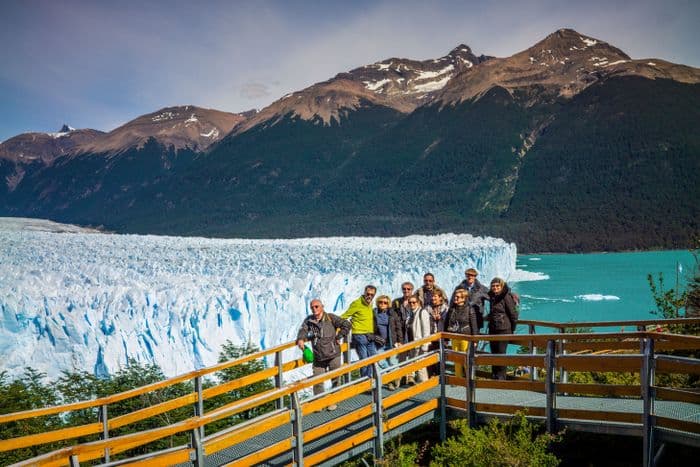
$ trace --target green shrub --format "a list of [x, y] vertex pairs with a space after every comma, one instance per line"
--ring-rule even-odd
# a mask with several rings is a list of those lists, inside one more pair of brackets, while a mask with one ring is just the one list
[[479, 429], [470, 429], [466, 420], [462, 419], [451, 422], [451, 427], [459, 432], [456, 436], [450, 437], [444, 442], [433, 447], [431, 466], [529, 466], [533, 467], [544, 466], [555, 466], [559, 464], [559, 459], [547, 450], [551, 443], [558, 441], [560, 437], [544, 433], [538, 434], [538, 426], [529, 422], [522, 413], [517, 413], [508, 423], [501, 423], [493, 418], [487, 425]]

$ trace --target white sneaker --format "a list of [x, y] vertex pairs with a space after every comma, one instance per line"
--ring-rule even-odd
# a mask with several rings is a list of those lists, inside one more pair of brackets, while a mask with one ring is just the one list
[[332, 404], [327, 407], [328, 412], [329, 411], [333, 411], [337, 409], [338, 408], [337, 404]]

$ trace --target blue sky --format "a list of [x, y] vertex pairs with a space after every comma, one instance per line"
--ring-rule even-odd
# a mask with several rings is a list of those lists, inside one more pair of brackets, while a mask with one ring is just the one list
[[25, 131], [55, 131], [64, 123], [108, 131], [136, 117], [167, 106], [191, 104], [235, 112], [264, 107], [288, 92], [298, 90], [347, 70], [390, 57], [424, 59], [442, 56], [461, 43], [469, 45], [476, 54], [507, 56], [525, 49], [560, 27], [568, 27], [617, 46], [634, 58], [659, 58], [700, 68], [699, 2], [690, 0], [648, 1], [524, 1], [349, 1], [156, 1], [0, 0], [0, 141]]

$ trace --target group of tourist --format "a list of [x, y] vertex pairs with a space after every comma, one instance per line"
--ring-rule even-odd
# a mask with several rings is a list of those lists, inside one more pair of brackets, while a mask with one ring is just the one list
[[[364, 359], [376, 354], [442, 331], [467, 335], [480, 334], [485, 321], [488, 321], [488, 334], [510, 334], [514, 332], [518, 317], [517, 299], [503, 279], [493, 278], [488, 289], [477, 280], [478, 272], [472, 268], [465, 270], [465, 279], [457, 285], [450, 298], [436, 283], [433, 273], [423, 274], [423, 285], [416, 290], [411, 282], [404, 282], [401, 287], [402, 296], [392, 300], [388, 295], [377, 295], [377, 288], [371, 284], [366, 286], [362, 295], [351, 303], [347, 310], [340, 316], [325, 311], [323, 304], [318, 298], [310, 302], [311, 314], [304, 319], [297, 336], [297, 345], [304, 350], [305, 343], [310, 342], [313, 350], [313, 376], [341, 367], [340, 343], [351, 333], [351, 347], [355, 349], [359, 359]], [[433, 342], [381, 362], [381, 366], [399, 362], [434, 350], [439, 343]], [[428, 379], [430, 373], [437, 374], [438, 368], [424, 368], [405, 377], [405, 384], [412, 385]], [[490, 341], [491, 353], [505, 354], [508, 342], [504, 341]], [[492, 366], [492, 374], [495, 379], [506, 379], [506, 366]], [[464, 352], [469, 344], [467, 340], [452, 339], [452, 349]], [[372, 376], [371, 365], [360, 369], [361, 376]], [[457, 376], [465, 377], [465, 369], [457, 364], [455, 371]], [[396, 389], [402, 381], [393, 381], [386, 386], [390, 390]], [[323, 384], [316, 384], [314, 394], [323, 392]], [[331, 405], [327, 409], [334, 410], [337, 406]], [[487, 304], [490, 312], [485, 317]], [[336, 378], [332, 385], [339, 384]], [[376, 307], [371, 306], [374, 300]]]

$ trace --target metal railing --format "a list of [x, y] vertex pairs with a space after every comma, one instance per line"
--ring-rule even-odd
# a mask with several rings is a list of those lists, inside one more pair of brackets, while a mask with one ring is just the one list
[[[418, 417], [435, 412], [440, 422], [440, 434], [444, 439], [447, 410], [462, 412], [473, 425], [486, 416], [508, 416], [519, 410], [528, 409], [528, 416], [543, 420], [550, 432], [566, 426], [591, 429], [602, 421], [644, 437], [645, 465], [651, 465], [656, 438], [662, 441], [674, 436], [687, 444], [698, 443], [699, 424], [694, 421], [673, 419], [654, 412], [655, 402], [660, 399], [700, 405], [700, 394], [691, 391], [654, 386], [655, 376], [661, 373], [699, 374], [699, 360], [658, 355], [659, 350], [700, 349], [699, 337], [650, 332], [621, 333], [521, 334], [498, 336], [465, 336], [447, 333], [437, 334], [319, 376], [285, 384], [284, 373], [305, 365], [301, 359], [283, 360], [283, 352], [295, 346], [292, 342], [194, 372], [104, 398], [0, 416], [0, 425], [36, 417], [98, 407], [99, 418], [95, 423], [32, 435], [0, 440], [0, 452], [101, 433], [101, 440], [66, 447], [22, 462], [16, 465], [66, 465], [101, 459], [105, 465], [120, 465], [124, 460], [110, 462], [112, 456], [178, 433], [190, 433], [190, 444], [127, 459], [130, 462], [173, 464], [187, 462], [202, 465], [205, 457], [230, 448], [274, 428], [289, 426], [290, 435], [267, 447], [245, 456], [235, 462], [254, 463], [290, 452], [295, 465], [314, 464], [356, 450], [357, 446], [371, 442], [375, 456], [382, 457], [384, 435]], [[585, 410], [557, 407], [557, 395], [576, 394], [583, 396], [637, 398], [644, 404], [640, 413]], [[108, 408], [111, 404], [190, 380], [194, 392], [118, 417], [108, 418]], [[348, 400], [365, 391], [371, 392], [373, 401], [330, 422], [304, 431], [301, 422], [304, 416], [330, 405]], [[193, 405], [193, 416], [172, 425], [110, 438], [110, 431], [188, 405]], [[268, 356], [274, 356], [275, 365], [250, 375], [206, 389], [201, 388], [203, 376]], [[562, 375], [582, 371], [636, 372], [640, 375], [640, 385], [570, 384]], [[546, 399], [541, 407], [480, 402], [476, 398], [477, 391], [492, 389], [541, 393]], [[205, 413], [202, 403], [206, 399], [268, 379], [274, 380], [275, 388]], [[365, 417], [372, 417], [372, 426], [322, 450], [307, 451], [304, 446]], [[698, 324], [700, 319], [652, 320], [642, 322], [570, 323], [520, 322], [528, 326], [549, 326], [558, 329], [611, 326], [645, 326], [649, 324]], [[249, 421], [206, 436], [205, 428], [208, 424], [274, 401], [275, 410]], [[477, 353], [477, 341], [505, 340], [534, 349], [546, 349], [544, 354], [497, 355]], [[389, 395], [382, 392], [382, 385], [437, 363], [441, 367], [440, 375]], [[500, 381], [477, 377], [477, 368], [487, 365], [504, 365], [530, 368], [530, 377]], [[385, 370], [379, 369], [378, 362], [396, 354], [411, 352], [429, 342], [440, 342], [440, 350], [420, 355]], [[405, 413], [386, 418], [388, 409], [418, 394], [438, 390], [439, 394]], [[314, 385], [340, 376], [345, 384], [317, 397], [304, 399], [303, 395]], [[470, 340], [467, 353], [455, 352], [446, 347], [446, 339]], [[351, 375], [367, 364], [374, 367], [374, 378], [351, 379]], [[446, 372], [447, 363], [463, 365], [468, 369], [463, 379]], [[445, 388], [464, 387], [464, 400], [448, 395]], [[583, 348], [596, 353], [584, 355], [569, 354]], [[349, 359], [349, 348], [343, 345], [345, 360]], [[609, 349], [631, 353], [612, 354]], [[537, 370], [544, 378], [534, 377]]]

